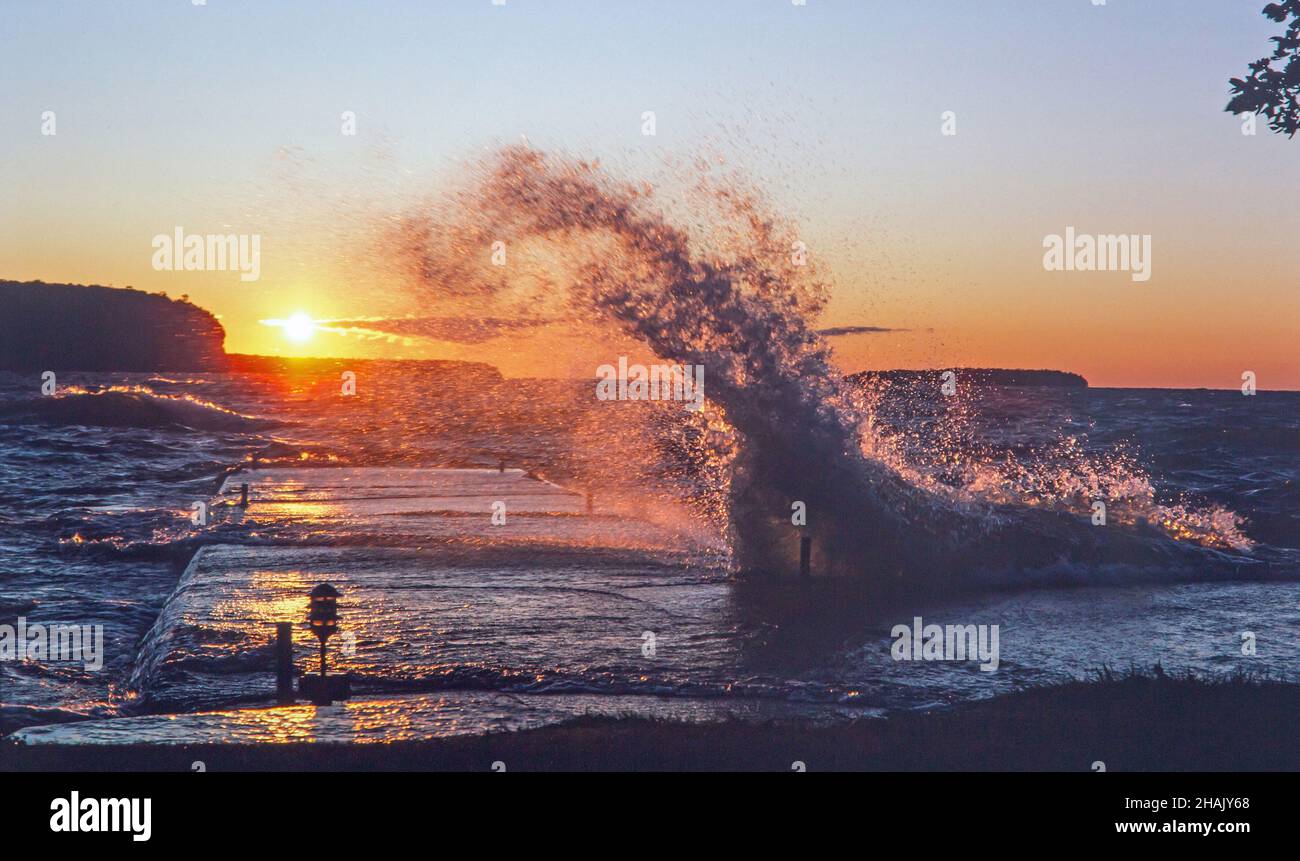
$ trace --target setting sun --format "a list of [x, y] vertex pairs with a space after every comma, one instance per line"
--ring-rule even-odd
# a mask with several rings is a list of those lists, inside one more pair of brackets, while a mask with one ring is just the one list
[[296, 312], [283, 322], [284, 333], [290, 340], [301, 342], [308, 340], [312, 335], [316, 327], [310, 316], [302, 312]]

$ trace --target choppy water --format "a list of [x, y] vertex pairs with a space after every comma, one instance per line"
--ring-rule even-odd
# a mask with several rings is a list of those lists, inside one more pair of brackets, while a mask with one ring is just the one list
[[[580, 564], [539, 569], [534, 555], [515, 559], [506, 545], [486, 548], [494, 564], [452, 566], [399, 543], [375, 558], [369, 581], [390, 576], [395, 611], [364, 632], [354, 664], [364, 689], [461, 694], [453, 732], [497, 726], [512, 694], [529, 698], [520, 712], [574, 713], [607, 696], [620, 712], [664, 713], [664, 697], [692, 716], [842, 715], [957, 701], [1130, 665], [1215, 672], [1242, 669], [1288, 675], [1300, 664], [1300, 410], [1300, 394], [1189, 391], [1009, 389], [972, 390], [958, 408], [901, 391], [879, 394], [874, 437], [913, 486], [960, 494], [965, 517], [1000, 521], [983, 557], [979, 541], [947, 571], [909, 571], [932, 586], [922, 595], [816, 620], [751, 597], [726, 554], [640, 553], [633, 565], [620, 547], [585, 553]], [[696, 512], [692, 525], [724, 546], [737, 538], [718, 510], [712, 469], [679, 446], [679, 411], [656, 413], [635, 435], [616, 435], [589, 382], [457, 380], [412, 364], [379, 362], [363, 371], [357, 397], [339, 401], [337, 377], [306, 368], [300, 375], [65, 375], [60, 398], [41, 398], [38, 375], [0, 374], [0, 622], [103, 624], [107, 665], [98, 673], [30, 662], [0, 666], [0, 698], [10, 723], [36, 721], [29, 708], [103, 717], [143, 708], [194, 709], [255, 700], [269, 681], [264, 643], [237, 642], [225, 659], [185, 665], [151, 692], [131, 688], [142, 641], [196, 548], [206, 542], [300, 546], [292, 553], [327, 554], [349, 539], [301, 524], [221, 523], [202, 528], [190, 524], [191, 502], [211, 498], [223, 473], [254, 455], [264, 464], [496, 466], [499, 459], [584, 485], [598, 476], [603, 492], [631, 499], [676, 499]], [[890, 657], [890, 628], [917, 615], [933, 623], [1000, 625], [1001, 667], [987, 674], [972, 663], [897, 662]], [[1114, 505], [1115, 521], [1103, 528], [1088, 524], [1090, 492], [1118, 500], [1120, 481], [1144, 484], [1141, 506]], [[662, 632], [655, 661], [641, 660], [638, 635], [646, 628]], [[917, 514], [908, 540], [924, 545], [941, 525]], [[1008, 577], [1006, 543], [1032, 548]], [[1082, 553], [1076, 546], [1098, 532], [1118, 537]], [[1255, 634], [1257, 654], [1242, 655], [1242, 631]], [[934, 580], [960, 582], [967, 588], [935, 593]], [[1063, 487], [1085, 475], [1099, 484], [1079, 490]]]

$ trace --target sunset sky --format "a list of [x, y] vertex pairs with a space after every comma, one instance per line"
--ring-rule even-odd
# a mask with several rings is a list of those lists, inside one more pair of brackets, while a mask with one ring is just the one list
[[[444, 2], [175, 2], [6, 3], [0, 41], [6, 71], [0, 79], [0, 278], [107, 284], [185, 295], [222, 318], [229, 351], [313, 355], [489, 358], [513, 376], [579, 373], [571, 363], [504, 344], [373, 340], [312, 328], [310, 320], [398, 317], [424, 310], [373, 260], [384, 225], [454, 179], [463, 164], [522, 137], [541, 150], [600, 160], [618, 178], [657, 180], [674, 160], [719, 153], [767, 193], [774, 210], [795, 220], [813, 258], [833, 279], [834, 297], [820, 327], [871, 326], [901, 330], [834, 338], [844, 369], [966, 366], [1057, 368], [1082, 373], [1095, 385], [1235, 388], [1250, 369], [1264, 389], [1300, 389], [1300, 210], [1300, 144], [1266, 130], [1245, 137], [1238, 119], [1224, 112], [1229, 79], [1269, 52], [1277, 26], [1258, 13], [1265, 0], [1028, 0], [936, 3], [772, 0], [648, 3], [451, 0]], [[1152, 278], [1135, 283], [1126, 272], [1050, 272], [1043, 269], [1043, 237], [1067, 229], [1152, 235]], [[179, 227], [193, 233], [261, 234], [261, 279], [244, 284], [235, 272], [155, 272], [151, 238]], [[340, 114], [357, 114], [357, 135], [340, 134]], [[944, 111], [956, 112], [957, 135], [939, 133]], [[642, 112], [655, 111], [657, 135], [642, 135]], [[57, 135], [40, 133], [45, 110], [56, 115]]]

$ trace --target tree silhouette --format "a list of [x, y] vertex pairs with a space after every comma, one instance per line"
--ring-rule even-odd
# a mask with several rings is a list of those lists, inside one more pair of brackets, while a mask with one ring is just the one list
[[[1290, 21], [1284, 34], [1270, 39], [1276, 46], [1272, 55], [1250, 64], [1250, 73], [1245, 79], [1235, 78], [1230, 79], [1232, 97], [1224, 110], [1238, 114], [1246, 112], [1266, 116], [1272, 130], [1293, 137], [1300, 128], [1300, 0], [1286, 0], [1264, 6], [1262, 14], [1279, 23]], [[1286, 61], [1278, 68], [1274, 68], [1272, 63]]]

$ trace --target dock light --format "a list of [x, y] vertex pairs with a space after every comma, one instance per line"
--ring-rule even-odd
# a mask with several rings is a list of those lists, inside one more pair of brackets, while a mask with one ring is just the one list
[[311, 590], [308, 617], [309, 624], [313, 633], [317, 636], [320, 642], [320, 686], [315, 699], [317, 704], [330, 705], [329, 689], [326, 679], [326, 640], [338, 629], [337, 608], [338, 590], [329, 583], [320, 583]]
[[328, 583], [321, 583], [311, 590], [308, 619], [312, 630], [323, 643], [330, 636], [337, 631], [337, 600], [340, 594], [335, 587]]

